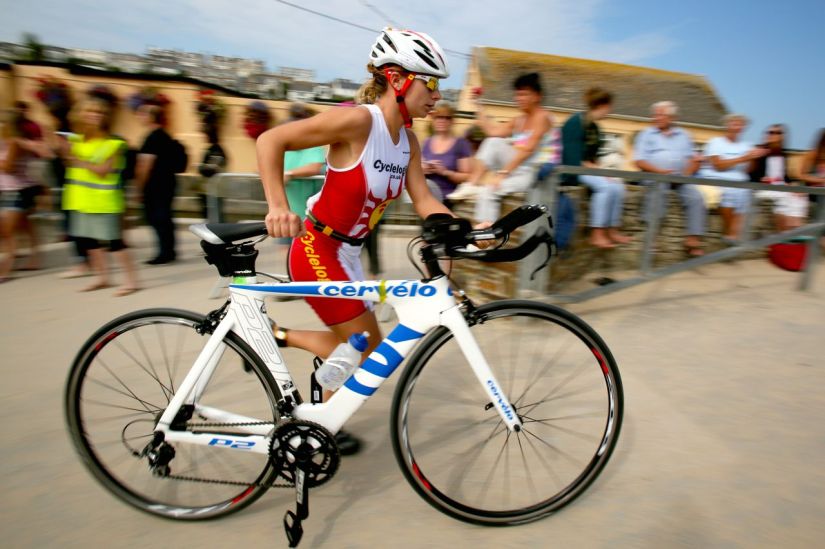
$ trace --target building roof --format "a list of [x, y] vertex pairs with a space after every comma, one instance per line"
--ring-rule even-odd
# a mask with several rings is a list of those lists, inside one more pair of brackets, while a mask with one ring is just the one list
[[156, 72], [128, 72], [100, 69], [93, 67], [71, 63], [51, 61], [39, 61], [17, 60], [12, 64], [55, 67], [66, 69], [70, 74], [145, 81], [165, 81], [187, 83], [217, 91], [224, 95], [231, 97], [256, 98], [258, 95], [247, 94], [218, 84], [179, 74], [160, 74]]
[[727, 110], [709, 82], [702, 76], [624, 64], [487, 47], [476, 47], [474, 52], [483, 90], [482, 99], [512, 103], [512, 83], [518, 75], [530, 72], [541, 73], [544, 95], [544, 105], [549, 108], [584, 110], [583, 92], [590, 87], [598, 86], [610, 91], [614, 98], [613, 111], [614, 115], [650, 118], [650, 105], [661, 100], [675, 101], [679, 106], [679, 119], [685, 123], [720, 126], [722, 117]]

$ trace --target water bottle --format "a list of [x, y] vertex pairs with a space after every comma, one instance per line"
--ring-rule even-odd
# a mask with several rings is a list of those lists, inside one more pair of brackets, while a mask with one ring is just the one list
[[368, 347], [368, 332], [352, 334], [347, 341], [338, 345], [315, 373], [316, 380], [323, 388], [333, 391], [341, 387], [360, 364], [362, 354]]

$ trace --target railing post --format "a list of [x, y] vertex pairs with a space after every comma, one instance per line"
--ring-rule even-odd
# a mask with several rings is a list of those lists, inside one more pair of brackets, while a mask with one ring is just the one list
[[[820, 240], [825, 232], [825, 228], [820, 228], [820, 230], [815, 232], [811, 235], [811, 239], [807, 244], [805, 261], [799, 286], [799, 290], [808, 290], [820, 256]], [[821, 225], [825, 223], [825, 195], [819, 195], [820, 197], [817, 202], [816, 222]]]
[[745, 243], [751, 240], [751, 228], [754, 212], [756, 200], [755, 199], [755, 191], [749, 189], [747, 200], [747, 207], [740, 231], [740, 237], [741, 243]]
[[659, 215], [659, 210], [663, 203], [664, 188], [662, 183], [658, 181], [650, 181], [651, 186], [646, 190], [653, 193], [650, 201], [642, 205], [643, 212], [642, 214], [646, 223], [645, 238], [642, 253], [640, 270], [645, 275], [650, 274], [652, 259], [654, 242], [658, 233], [660, 216]]
[[[530, 276], [540, 263], [546, 250], [542, 247], [535, 251], [518, 264], [517, 293], [525, 297], [528, 292], [536, 294], [543, 294], [549, 279], [549, 274], [542, 271], [536, 274], [535, 280], [531, 280]], [[558, 189], [560, 184], [560, 174], [554, 169], [547, 179], [537, 181], [528, 191], [526, 198], [527, 203], [538, 203], [546, 205], [555, 225], [555, 209]], [[533, 234], [537, 228], [545, 223], [544, 218], [539, 218], [523, 228], [523, 240]]]
[[220, 173], [214, 175], [207, 180], [207, 220], [211, 223], [217, 223], [222, 222], [223, 218], [222, 205], [222, 201], [220, 195], [220, 185], [225, 174]]

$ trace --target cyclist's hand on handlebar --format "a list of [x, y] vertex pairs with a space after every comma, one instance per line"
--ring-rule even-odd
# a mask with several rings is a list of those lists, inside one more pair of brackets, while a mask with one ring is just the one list
[[[485, 249], [492, 245], [496, 241], [493, 239], [489, 240], [479, 240], [474, 242], [475, 246], [481, 249]], [[493, 225], [493, 223], [488, 221], [478, 223], [473, 226], [473, 230], [487, 229]]]
[[282, 208], [270, 208], [265, 218], [265, 222], [269, 236], [274, 237], [296, 237], [303, 236], [306, 232], [305, 228], [299, 216], [288, 209]]

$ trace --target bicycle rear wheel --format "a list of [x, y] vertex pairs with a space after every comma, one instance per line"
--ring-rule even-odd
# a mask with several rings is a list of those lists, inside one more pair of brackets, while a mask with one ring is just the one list
[[[76, 357], [67, 382], [65, 409], [71, 438], [85, 465], [104, 486], [122, 500], [149, 513], [177, 519], [202, 519], [218, 517], [238, 510], [250, 504], [265, 492], [274, 474], [267, 455], [209, 446], [175, 443], [169, 444], [175, 452], [166, 472], [153, 471], [148, 462], [140, 453], [152, 439], [156, 423], [205, 344], [208, 336], [199, 334], [195, 329], [205, 318], [201, 315], [176, 309], [152, 309], [127, 314], [105, 325], [88, 340]], [[249, 346], [233, 332], [223, 340], [217, 367], [197, 404], [261, 421], [260, 429], [273, 428], [278, 419], [276, 408], [277, 390], [269, 372]], [[205, 417], [206, 409], [196, 407], [189, 418], [181, 416], [174, 428], [203, 432], [216, 432], [218, 437], [232, 438], [233, 433], [243, 433], [243, 427], [226, 424], [214, 425], [219, 419]]]
[[511, 525], [536, 520], [562, 508], [584, 492], [606, 464], [617, 442], [622, 418], [623, 397], [621, 381], [615, 361], [601, 338], [583, 320], [557, 307], [534, 302], [510, 300], [480, 306], [470, 328], [499, 383], [524, 424], [520, 432], [509, 432], [448, 329], [441, 327], [427, 335], [410, 358], [394, 394], [391, 428], [394, 453], [403, 473], [415, 490], [429, 503], [446, 514], [465, 521], [489, 525]]

